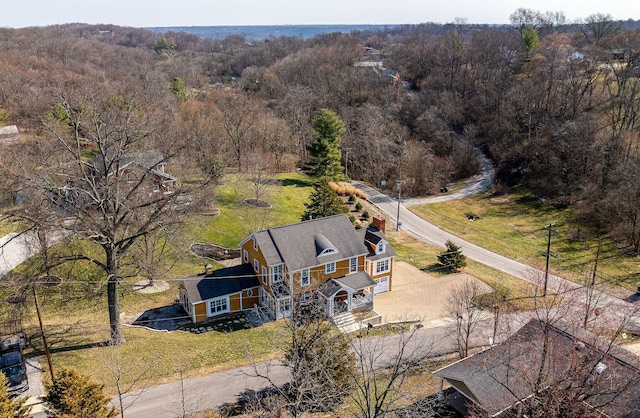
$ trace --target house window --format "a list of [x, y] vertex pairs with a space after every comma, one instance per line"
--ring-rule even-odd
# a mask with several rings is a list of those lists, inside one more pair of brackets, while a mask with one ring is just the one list
[[243, 259], [245, 263], [248, 263], [248, 252], [249, 251], [245, 250], [243, 252]]
[[258, 248], [257, 242], [254, 236], [252, 239], [253, 242], [253, 246], [254, 250], [257, 250]]
[[377, 274], [387, 272], [390, 270], [390, 263], [389, 259], [385, 259], [383, 260], [377, 261], [375, 267], [375, 273]]
[[153, 188], [153, 192], [156, 193], [160, 192], [160, 185], [156, 184], [154, 184]]
[[283, 281], [284, 279], [284, 267], [281, 263], [281, 265], [271, 266], [272, 272], [272, 279], [273, 283], [277, 283]]
[[309, 292], [303, 292], [300, 297], [300, 304], [309, 304], [311, 301], [311, 293]]
[[248, 297], [252, 297], [253, 295], [253, 291], [252, 289], [248, 289], [246, 292], [246, 296]]
[[257, 259], [254, 259], [254, 271], [257, 273], [259, 270], [259, 263]]
[[192, 306], [189, 300], [188, 296], [186, 292], [182, 291], [181, 294], [181, 301], [182, 305], [187, 313], [192, 314]]
[[278, 310], [279, 316], [285, 317], [290, 315], [291, 309], [291, 299], [292, 298], [288, 297], [287, 298], [279, 299], [278, 302]]
[[326, 264], [325, 265], [325, 273], [334, 273], [336, 270], [336, 264], [335, 262], [331, 262]]
[[227, 312], [229, 311], [228, 297], [220, 297], [222, 298], [217, 298], [209, 301], [208, 306], [209, 304], [209, 309], [210, 315], [214, 315]]
[[265, 285], [267, 282], [267, 270], [266, 266], [262, 266], [262, 281]]
[[310, 284], [310, 273], [309, 269], [304, 269], [302, 270], [301, 271], [301, 278], [300, 280], [301, 286], [309, 286]]
[[353, 257], [351, 258], [350, 259], [350, 263], [349, 272], [352, 273], [356, 272], [358, 267], [358, 262], [357, 257]]
[[376, 254], [380, 254], [385, 252], [385, 243], [382, 241], [378, 243], [376, 249]]

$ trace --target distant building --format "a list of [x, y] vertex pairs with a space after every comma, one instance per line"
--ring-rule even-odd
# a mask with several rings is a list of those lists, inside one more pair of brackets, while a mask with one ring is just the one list
[[20, 142], [22, 139], [19, 132], [18, 128], [14, 125], [9, 125], [11, 126], [6, 126], [0, 127], [0, 144]]

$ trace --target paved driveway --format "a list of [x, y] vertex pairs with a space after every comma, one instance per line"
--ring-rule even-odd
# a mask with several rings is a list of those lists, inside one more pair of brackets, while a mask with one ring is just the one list
[[431, 327], [449, 324], [453, 321], [447, 317], [446, 302], [448, 295], [467, 280], [475, 280], [489, 292], [491, 288], [474, 277], [464, 273], [453, 274], [436, 278], [416, 268], [405, 262], [395, 262], [392, 283], [392, 291], [376, 295], [374, 302], [374, 310], [380, 314], [383, 322], [390, 322], [402, 320], [420, 320], [424, 326]]

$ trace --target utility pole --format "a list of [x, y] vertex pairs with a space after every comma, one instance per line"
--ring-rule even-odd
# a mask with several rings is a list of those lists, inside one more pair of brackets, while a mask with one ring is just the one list
[[345, 176], [348, 181], [349, 178], [348, 173], [349, 153], [351, 150], [352, 149], [348, 147], [344, 149], [345, 151]]
[[546, 263], [544, 279], [544, 284], [542, 297], [546, 297], [548, 281], [549, 269], [550, 250], [551, 238], [552, 229], [553, 223], [551, 223], [546, 227], [544, 228], [548, 230], [548, 238], [546, 256]]
[[401, 188], [402, 184], [406, 181], [398, 179], [400, 180], [396, 180], [397, 187], [398, 193], [397, 215], [396, 220], [396, 231], [400, 230], [401, 221], [400, 223], [400, 213], [401, 193]]
[[51, 356], [44, 329], [40, 310], [39, 301], [36, 288], [36, 284], [33, 284], [32, 287], [35, 304], [38, 320], [43, 342], [44, 349], [46, 356], [52, 382], [55, 381], [54, 372], [52, 364]]

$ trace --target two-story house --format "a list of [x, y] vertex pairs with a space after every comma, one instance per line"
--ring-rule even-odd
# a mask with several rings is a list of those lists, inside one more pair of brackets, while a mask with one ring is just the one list
[[[376, 225], [364, 230], [356, 230], [346, 215], [337, 215], [259, 231], [251, 234], [240, 243], [242, 263], [252, 271], [259, 285], [257, 289], [258, 304], [273, 317], [278, 319], [289, 316], [294, 304], [318, 303], [329, 317], [347, 311], [372, 310], [374, 294], [390, 290], [395, 253], [384, 236], [384, 221], [377, 220]], [[208, 317], [221, 313], [207, 307], [211, 303], [220, 304], [219, 300], [225, 299], [226, 306], [231, 306], [229, 296], [214, 292], [217, 296], [214, 301], [202, 299], [201, 295], [194, 294], [193, 289], [215, 286], [226, 269], [217, 270], [218, 278], [197, 276], [184, 278], [179, 285], [181, 303], [184, 309], [191, 314], [194, 321], [199, 321], [205, 313]], [[237, 293], [242, 286], [238, 285], [234, 288]], [[241, 310], [248, 307], [236, 305]], [[206, 286], [200, 281], [209, 281]], [[244, 276], [236, 280], [248, 278]], [[252, 292], [251, 297], [257, 296]]]
[[[165, 172], [166, 161], [165, 157], [157, 150], [149, 150], [125, 155], [120, 159], [106, 158], [100, 155], [91, 160], [90, 165], [96, 173], [98, 175], [104, 178], [116, 177], [125, 182], [133, 187], [140, 188], [151, 196], [155, 194], [164, 195], [174, 193], [177, 178]], [[112, 166], [109, 164], [117, 164], [117, 168]], [[119, 176], [114, 176], [117, 169]]]

